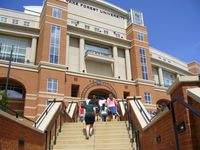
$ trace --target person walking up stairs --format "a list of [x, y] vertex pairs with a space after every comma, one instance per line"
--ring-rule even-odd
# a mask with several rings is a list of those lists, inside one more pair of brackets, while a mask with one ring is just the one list
[[120, 122], [106, 122], [108, 123], [102, 122], [96, 122], [94, 126], [94, 131], [95, 129], [94, 135], [88, 140], [85, 139], [85, 131], [84, 127], [86, 127], [81, 123], [65, 123], [63, 126], [62, 132], [59, 134], [56, 145], [54, 145], [53, 150], [134, 150], [130, 141], [129, 135], [127, 130], [126, 123], [122, 121], [118, 121]]

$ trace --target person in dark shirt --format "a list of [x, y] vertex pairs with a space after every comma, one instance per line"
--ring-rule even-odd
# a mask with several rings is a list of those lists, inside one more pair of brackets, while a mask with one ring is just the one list
[[92, 136], [94, 128], [93, 130], [93, 126], [95, 121], [95, 113], [96, 109], [95, 111], [95, 106], [93, 102], [94, 101], [90, 101], [88, 105], [87, 103], [85, 106], [86, 113], [85, 114], [86, 130], [86, 139], [88, 140], [90, 135], [91, 136]]
[[96, 120], [98, 121], [99, 120], [100, 112], [99, 100], [97, 99], [95, 95], [92, 95], [91, 102], [95, 107], [96, 113]]

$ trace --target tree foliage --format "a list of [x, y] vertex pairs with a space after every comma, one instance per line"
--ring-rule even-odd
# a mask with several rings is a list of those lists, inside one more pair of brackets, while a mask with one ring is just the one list
[[[2, 100], [0, 100], [0, 104], [4, 106], [7, 106], [8, 102], [8, 98], [5, 92], [0, 92], [0, 94], [2, 98]], [[1, 108], [3, 109], [1, 110], [6, 111], [6, 108], [4, 107]]]

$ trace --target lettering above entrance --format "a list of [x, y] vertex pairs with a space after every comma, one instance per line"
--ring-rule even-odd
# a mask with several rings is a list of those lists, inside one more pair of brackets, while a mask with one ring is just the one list
[[106, 90], [113, 94], [113, 96], [117, 98], [117, 94], [115, 90], [110, 83], [104, 81], [98, 80], [94, 80], [93, 82], [87, 85], [86, 85], [81, 94], [81, 98], [83, 99], [88, 98], [90, 92], [94, 90], [99, 89]]

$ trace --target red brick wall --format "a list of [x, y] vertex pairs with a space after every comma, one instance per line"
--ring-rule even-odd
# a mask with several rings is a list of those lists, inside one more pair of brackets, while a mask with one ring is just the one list
[[141, 26], [133, 24], [132, 24], [126, 29], [127, 35], [127, 39], [130, 40], [131, 40], [131, 44], [132, 48], [130, 50], [131, 65], [132, 77], [134, 80], [140, 78], [138, 79], [142, 79], [142, 69], [140, 61], [140, 50], [139, 52], [140, 47], [146, 49], [146, 55], [148, 70], [149, 80], [152, 80], [152, 69], [150, 53], [149, 49], [148, 40], [148, 34], [145, 34], [144, 41], [145, 42], [137, 40], [137, 34], [136, 30], [142, 32], [147, 33], [147, 31], [146, 27]]
[[[0, 150], [44, 150], [45, 148], [45, 134], [38, 132], [27, 127], [14, 121], [4, 117], [5, 116], [0, 115]], [[24, 139], [24, 146], [22, 147], [18, 147], [18, 140], [20, 139]]]
[[[161, 117], [157, 121], [153, 123], [145, 130], [140, 129], [140, 141], [142, 149], [143, 150], [172, 150], [176, 148], [175, 142], [173, 125], [171, 112], [168, 112], [168, 113]], [[180, 133], [178, 133], [179, 144], [180, 146], [180, 150], [199, 150], [200, 148], [200, 119], [183, 106], [177, 102], [175, 102], [174, 105], [175, 115], [176, 119], [176, 123], [177, 125], [184, 121], [186, 129], [186, 130]], [[199, 83], [184, 83], [179, 85], [176, 89], [176, 90], [171, 93], [171, 99], [176, 99], [174, 98], [178, 97], [186, 102], [191, 104], [196, 110], [200, 111], [200, 104], [195, 101], [187, 96], [186, 90], [189, 88], [199, 87]], [[158, 136], [162, 137], [161, 138], [161, 142], [159, 143], [156, 142], [156, 137]], [[132, 114], [137, 126], [140, 127], [136, 119], [135, 118], [134, 114]]]
[[[171, 114], [170, 112], [165, 115], [158, 121], [146, 130], [140, 134], [140, 141], [142, 150], [174, 150], [175, 148], [174, 135], [173, 126], [171, 118]], [[159, 136], [161, 137], [161, 142], [159, 143], [156, 142], [156, 137]]]
[[[195, 115], [194, 114], [190, 112], [190, 114], [189, 112], [190, 118], [191, 130], [192, 138], [193, 146], [194, 150], [199, 150], [200, 148], [200, 118]], [[195, 109], [200, 112], [200, 103], [199, 103], [194, 100], [190, 98], [189, 97], [189, 102], [192, 106]]]

